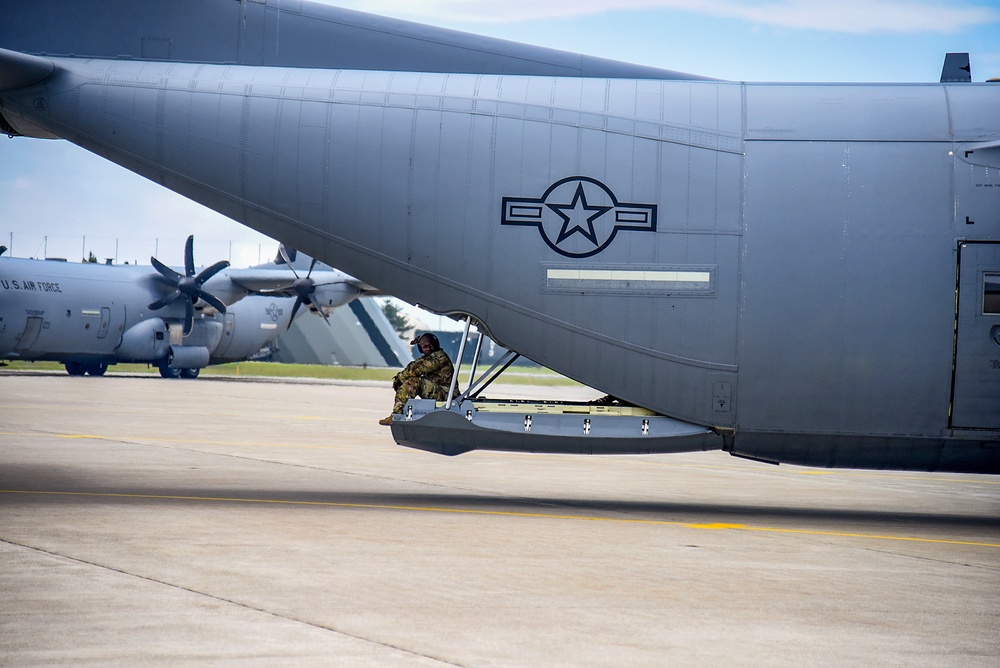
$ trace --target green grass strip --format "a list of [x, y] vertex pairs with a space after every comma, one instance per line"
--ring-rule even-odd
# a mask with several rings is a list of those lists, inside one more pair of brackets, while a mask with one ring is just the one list
[[[201, 370], [201, 376], [230, 376], [308, 378], [347, 380], [369, 380], [390, 382], [399, 368], [357, 367], [304, 364], [290, 364], [267, 362], [244, 362], [213, 365]], [[499, 379], [499, 383], [540, 386], [579, 386], [579, 383], [543, 367], [514, 367], [506, 371]], [[65, 371], [64, 365], [57, 362], [41, 362], [7, 361], [0, 369], [50, 371]], [[144, 364], [117, 364], [109, 366], [107, 373], [140, 373], [159, 374], [158, 368]], [[463, 369], [461, 376], [463, 380], [467, 379], [467, 369]]]

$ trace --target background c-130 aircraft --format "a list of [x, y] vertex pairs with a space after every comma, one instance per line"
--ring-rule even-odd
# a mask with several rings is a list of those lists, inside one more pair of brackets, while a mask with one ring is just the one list
[[451, 454], [477, 448], [549, 452], [638, 453], [720, 449], [755, 460], [825, 466], [1000, 473], [1000, 313], [995, 303], [1000, 265], [1000, 85], [972, 83], [959, 66], [954, 81], [922, 84], [772, 84], [722, 81], [468, 35], [297, 0], [0, 1], [0, 124], [8, 134], [66, 139], [402, 298], [442, 313], [468, 315], [503, 346], [635, 406], [634, 411], [553, 414], [516, 406], [506, 414], [467, 391], [443, 407], [413, 401], [391, 428], [397, 442]]
[[230, 269], [226, 260], [198, 270], [194, 263], [192, 236], [185, 244], [185, 267], [178, 272], [152, 258], [153, 267], [99, 264], [0, 257], [0, 358], [33, 361], [52, 360], [64, 363], [70, 375], [103, 375], [109, 365], [124, 362], [148, 363], [157, 367], [164, 378], [194, 378], [207, 365], [243, 360], [256, 354], [289, 326], [303, 304], [326, 319], [326, 312], [365, 294], [375, 294], [372, 288], [338, 270], [322, 269], [315, 272], [316, 260], [296, 271], [291, 255], [281, 248], [275, 262], [246, 269]]

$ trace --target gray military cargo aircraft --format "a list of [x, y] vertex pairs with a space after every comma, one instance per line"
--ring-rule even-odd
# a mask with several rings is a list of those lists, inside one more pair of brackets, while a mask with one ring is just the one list
[[66, 139], [402, 298], [438, 312], [471, 317], [501, 345], [616, 397], [626, 406], [497, 405], [477, 399], [479, 383], [440, 406], [416, 400], [391, 427], [396, 442], [449, 454], [480, 448], [547, 452], [640, 453], [719, 449], [761, 461], [819, 466], [1000, 473], [1000, 84], [972, 83], [968, 68], [951, 63], [938, 84], [777, 84], [722, 81], [468, 35], [298, 0], [0, 0], [0, 123], [7, 134]]
[[244, 360], [258, 353], [289, 326], [303, 304], [326, 318], [326, 311], [339, 307], [362, 295], [374, 293], [370, 287], [337, 270], [314, 271], [315, 259], [301, 276], [282, 247], [277, 262], [247, 269], [229, 269], [225, 260], [197, 272], [193, 255], [193, 238], [189, 236], [185, 248], [185, 266], [180, 273], [151, 257], [153, 268], [140, 266], [116, 266], [48, 260], [0, 258], [0, 358], [32, 361], [53, 360], [64, 364], [69, 375], [103, 375], [110, 365], [122, 362], [140, 362], [156, 366], [164, 378], [194, 378], [207, 365]]

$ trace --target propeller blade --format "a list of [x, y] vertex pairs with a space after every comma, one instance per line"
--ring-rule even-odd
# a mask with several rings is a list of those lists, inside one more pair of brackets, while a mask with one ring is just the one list
[[226, 314], [226, 306], [223, 302], [213, 295], [203, 290], [198, 290], [194, 296], [201, 299], [206, 302], [222, 314]]
[[185, 318], [183, 332], [184, 336], [189, 335], [193, 328], [194, 312], [193, 300], [188, 298], [185, 302], [186, 309], [185, 314]]
[[317, 263], [317, 261], [314, 257], [312, 260], [306, 277], [308, 278], [311, 276], [311, 272], [312, 272]]
[[299, 277], [295, 269], [292, 265], [287, 252], [283, 244], [279, 244], [278, 251], [285, 263], [292, 272], [294, 276], [298, 279]]
[[290, 327], [294, 319], [296, 314], [303, 301], [302, 297], [298, 297], [296, 300], [292, 310], [286, 330], [291, 328]]
[[317, 311], [324, 319], [328, 325], [332, 327], [328, 316], [320, 304], [318, 300], [315, 296], [315, 294], [310, 294], [309, 299], [312, 305]]
[[223, 260], [216, 263], [199, 273], [195, 280], [196, 285], [201, 286], [209, 279], [219, 272], [226, 268], [231, 264], [227, 261]]
[[166, 296], [149, 304], [148, 307], [152, 310], [158, 310], [176, 301], [182, 294], [180, 290], [175, 289], [175, 290]]
[[153, 266], [160, 274], [176, 283], [183, 276], [167, 266], [154, 257], [151, 256], [150, 260]]
[[163, 277], [172, 283], [174, 290], [169, 294], [149, 304], [150, 310], [157, 310], [172, 303], [185, 296], [184, 336], [188, 335], [193, 329], [195, 301], [201, 299], [223, 314], [227, 313], [226, 305], [218, 298], [206, 291], [200, 289], [203, 284], [231, 264], [227, 261], [219, 261], [196, 275], [193, 254], [193, 234], [186, 239], [184, 258], [186, 274], [181, 274], [168, 267], [154, 257], [150, 258], [153, 266]]
[[186, 275], [190, 277], [195, 275], [195, 268], [193, 254], [193, 235], [190, 235], [185, 244], [185, 265]]

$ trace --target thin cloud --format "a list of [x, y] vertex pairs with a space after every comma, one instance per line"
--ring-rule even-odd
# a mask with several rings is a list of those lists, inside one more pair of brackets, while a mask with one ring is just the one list
[[742, 2], [737, 0], [621, 0], [611, 3], [606, 0], [551, 0], [545, 3], [534, 0], [509, 0], [503, 3], [480, 0], [344, 0], [329, 3], [354, 9], [411, 19], [496, 23], [593, 15], [616, 10], [641, 9], [671, 9], [786, 28], [852, 33], [948, 33], [1000, 21], [1000, 11], [985, 5], [947, 0], [779, 0]]
[[11, 182], [12, 189], [20, 191], [29, 190], [37, 186], [37, 182], [34, 180], [25, 176], [21, 176], [14, 178]]

